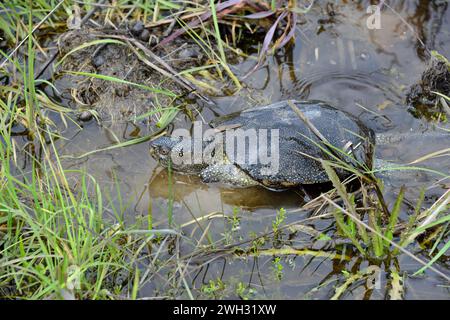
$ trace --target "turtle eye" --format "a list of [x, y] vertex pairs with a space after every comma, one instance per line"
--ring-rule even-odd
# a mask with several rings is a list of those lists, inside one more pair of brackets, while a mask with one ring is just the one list
[[178, 155], [180, 156], [178, 157], [183, 157], [184, 153], [183, 154], [183, 149], [180, 150]]
[[163, 155], [165, 155], [169, 154], [170, 150], [167, 148], [163, 147], [160, 149], [160, 153]]

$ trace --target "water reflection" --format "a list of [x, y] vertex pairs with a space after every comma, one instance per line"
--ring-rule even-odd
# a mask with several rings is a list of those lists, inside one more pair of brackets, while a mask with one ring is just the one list
[[284, 192], [273, 192], [261, 187], [256, 187], [240, 189], [225, 188], [222, 186], [207, 185], [201, 182], [200, 177], [173, 173], [170, 179], [167, 169], [159, 168], [159, 172], [150, 179], [149, 184], [149, 197], [155, 199], [161, 198], [166, 199], [172, 197], [175, 202], [179, 202], [190, 203], [194, 200], [208, 205], [211, 211], [221, 211], [225, 206], [242, 208], [248, 210], [253, 211], [259, 208], [265, 208], [278, 209], [282, 207], [287, 208], [293, 208], [301, 206], [304, 204], [302, 191], [296, 190], [291, 190]]

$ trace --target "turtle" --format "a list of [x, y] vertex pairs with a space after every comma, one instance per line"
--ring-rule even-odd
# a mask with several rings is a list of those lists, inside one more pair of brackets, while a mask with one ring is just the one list
[[[255, 107], [217, 118], [209, 124], [215, 135], [199, 137], [162, 136], [150, 142], [150, 154], [163, 165], [181, 173], [198, 174], [204, 183], [220, 183], [237, 187], [261, 186], [273, 190], [282, 190], [296, 186], [325, 183], [329, 182], [329, 178], [321, 163], [320, 159], [328, 159], [337, 154], [348, 163], [371, 165], [374, 141], [374, 132], [355, 117], [322, 101], [316, 100], [301, 101], [287, 100], [264, 106]], [[192, 155], [196, 139], [201, 139], [202, 161], [193, 160]], [[340, 169], [335, 170], [341, 178], [349, 174], [346, 171]], [[238, 142], [231, 140], [229, 136], [244, 140], [239, 149]], [[292, 106], [293, 103], [306, 119], [302, 120]], [[266, 161], [271, 155], [273, 162]], [[265, 155], [265, 161], [261, 160], [261, 155]], [[252, 141], [256, 134], [257, 139]]]

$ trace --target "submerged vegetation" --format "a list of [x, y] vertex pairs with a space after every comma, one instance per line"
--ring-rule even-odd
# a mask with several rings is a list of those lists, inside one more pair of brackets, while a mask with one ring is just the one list
[[[66, 166], [69, 156], [60, 150], [61, 142], [70, 142], [69, 129], [84, 130], [86, 113], [100, 127], [117, 120], [143, 126], [122, 138], [109, 129], [112, 143], [72, 157], [81, 160], [101, 151], [124, 149], [145, 142], [168, 130], [179, 113], [191, 120], [202, 115], [196, 104], [214, 105], [210, 96], [240, 95], [251, 75], [267, 67], [267, 60], [295, 42], [300, 17], [306, 16], [317, 2], [283, 1], [136, 1], [43, 1], [14, 0], [0, 3], [0, 185], [0, 297], [12, 299], [163, 299], [278, 298], [282, 281], [298, 281], [288, 271], [319, 267], [323, 261], [331, 261], [332, 270], [322, 278], [314, 277], [307, 285], [303, 298], [341, 299], [355, 288], [363, 287], [362, 298], [370, 299], [383, 274], [386, 280], [383, 298], [402, 299], [405, 293], [404, 278], [438, 276], [440, 286], [448, 288], [450, 281], [448, 258], [450, 223], [448, 173], [440, 173], [439, 182], [447, 189], [437, 199], [426, 198], [427, 184], [415, 202], [408, 201], [404, 187], [388, 195], [384, 183], [370, 167], [364, 164], [350, 165], [339, 158], [345, 151], [324, 148], [329, 160], [321, 160], [333, 185], [294, 210], [281, 207], [262, 217], [250, 218], [239, 207], [205, 214], [187, 211], [192, 218], [179, 224], [174, 217], [174, 176], [168, 172], [169, 197], [164, 219], [156, 219], [150, 204], [143, 215], [130, 218], [135, 199], [124, 197], [120, 179], [115, 179], [113, 193], [83, 168]], [[442, 125], [449, 114], [450, 94], [431, 87], [438, 109], [437, 124]], [[417, 165], [436, 158], [448, 157], [449, 149], [440, 149], [404, 166], [385, 169], [393, 171], [417, 170]], [[110, 106], [122, 98], [123, 105], [140, 104], [142, 109], [111, 111]], [[227, 263], [235, 263], [242, 272], [222, 279]], [[258, 268], [266, 269], [272, 292], [266, 292]], [[415, 261], [416, 270], [403, 271], [401, 257]], [[341, 182], [336, 173], [336, 168], [353, 173], [349, 179]], [[251, 284], [254, 269], [258, 269], [259, 286]], [[446, 58], [435, 53], [436, 58], [449, 69]], [[243, 61], [249, 62], [244, 73], [236, 66]], [[169, 51], [178, 51], [178, 58], [171, 61]], [[212, 264], [223, 260], [223, 270]], [[205, 277], [211, 264], [212, 276]], [[422, 171], [437, 172], [420, 166]], [[189, 61], [177, 65], [177, 59]]]
[[431, 63], [427, 70], [423, 73], [422, 78], [420, 83], [413, 86], [408, 94], [407, 101], [412, 107], [412, 112], [414, 115], [419, 117], [424, 116], [429, 119], [446, 122], [450, 113], [450, 109], [448, 105], [450, 90], [450, 63], [447, 58], [433, 50]]

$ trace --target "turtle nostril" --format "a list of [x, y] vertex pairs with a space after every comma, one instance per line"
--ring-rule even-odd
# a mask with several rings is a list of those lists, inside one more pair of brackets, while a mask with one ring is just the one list
[[160, 153], [159, 150], [159, 147], [151, 144], [150, 145], [149, 151], [151, 156], [155, 158], [156, 156], [157, 158]]

